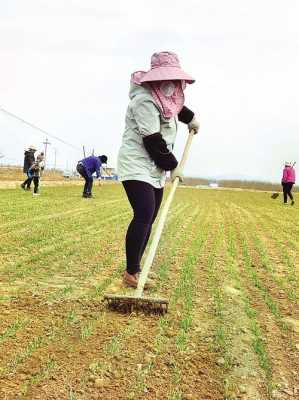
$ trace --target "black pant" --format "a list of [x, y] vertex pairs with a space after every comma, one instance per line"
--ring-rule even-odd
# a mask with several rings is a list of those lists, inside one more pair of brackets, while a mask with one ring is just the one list
[[22, 185], [25, 187], [27, 186], [27, 189], [30, 189], [30, 186], [33, 179], [33, 177], [29, 177], [28, 174], [27, 175], [28, 178], [24, 181]]
[[130, 180], [122, 182], [128, 198], [134, 213], [133, 219], [129, 225], [126, 236], [126, 253], [127, 269], [128, 273], [133, 274], [140, 271], [140, 262], [150, 236], [152, 225], [158, 213], [162, 201], [163, 193], [163, 188], [157, 189], [145, 182], [134, 180]]
[[33, 179], [34, 185], [34, 193], [38, 193], [39, 189], [39, 185], [40, 177], [36, 176], [35, 176], [31, 179]]
[[83, 191], [83, 195], [91, 195], [93, 183], [93, 178], [88, 176], [88, 175], [84, 166], [80, 164], [77, 165], [77, 170], [80, 175], [85, 179], [85, 183]]
[[285, 183], [282, 183], [283, 189], [284, 204], [285, 203], [287, 203], [287, 196], [289, 196], [291, 200], [293, 200], [293, 196], [291, 192], [293, 185], [293, 183], [289, 182]]

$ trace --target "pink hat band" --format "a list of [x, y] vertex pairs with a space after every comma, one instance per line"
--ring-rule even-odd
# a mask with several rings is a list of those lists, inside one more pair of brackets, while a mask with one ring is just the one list
[[178, 57], [175, 53], [171, 52], [161, 52], [159, 53], [154, 53], [151, 58], [151, 69], [142, 76], [140, 83], [157, 81], [174, 80], [184, 80], [188, 83], [192, 83], [196, 80], [182, 70], [179, 61]]

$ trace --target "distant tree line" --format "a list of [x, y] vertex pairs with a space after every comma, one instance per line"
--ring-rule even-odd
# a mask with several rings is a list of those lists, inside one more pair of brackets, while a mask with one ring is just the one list
[[236, 188], [256, 190], [267, 191], [280, 191], [282, 186], [278, 183], [264, 182], [259, 181], [227, 180], [213, 180], [201, 178], [185, 177], [183, 185], [194, 186], [202, 185], [204, 186], [208, 186], [212, 183], [218, 183], [219, 187], [230, 188]]
[[[212, 183], [217, 183], [219, 187], [230, 188], [236, 188], [256, 190], [267, 191], [281, 191], [281, 185], [268, 182], [253, 181], [231, 180], [215, 180], [203, 178], [185, 177], [184, 180], [183, 185], [190, 186], [208, 186]], [[23, 178], [23, 172], [21, 166], [6, 166], [2, 165], [4, 166], [0, 166], [0, 180], [17, 179], [19, 180]], [[62, 170], [58, 169], [48, 169], [45, 173], [45, 177], [53, 175], [54, 176], [62, 175]]]

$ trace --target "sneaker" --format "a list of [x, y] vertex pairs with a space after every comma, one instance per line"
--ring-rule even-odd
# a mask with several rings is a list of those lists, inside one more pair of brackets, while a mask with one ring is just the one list
[[82, 196], [84, 198], [89, 198], [89, 195], [85, 193], [83, 193]]
[[[138, 282], [139, 277], [140, 273], [132, 274], [130, 274], [126, 271], [125, 270], [123, 277], [123, 283], [127, 286], [135, 288], [137, 288]], [[154, 283], [150, 280], [147, 280], [144, 287], [145, 290], [154, 287]]]
[[39, 196], [41, 194], [39, 193], [33, 193], [33, 196]]
[[125, 270], [123, 277], [123, 283], [128, 286], [130, 287], [137, 288], [138, 281], [136, 277], [136, 275], [130, 274], [126, 271]]
[[24, 183], [23, 183], [19, 186], [24, 190], [26, 190], [25, 187]]
[[295, 203], [294, 199], [293, 201], [292, 199], [291, 205], [293, 206]]

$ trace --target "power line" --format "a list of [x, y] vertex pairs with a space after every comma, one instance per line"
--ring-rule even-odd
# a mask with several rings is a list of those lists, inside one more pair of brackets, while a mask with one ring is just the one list
[[69, 146], [76, 150], [81, 152], [81, 149], [70, 143], [69, 143], [62, 139], [50, 133], [27, 121], [13, 113], [12, 113], [0, 106], [0, 110], [11, 117], [12, 117], [18, 120], [36, 130], [37, 130], [62, 143], [65, 145]]

